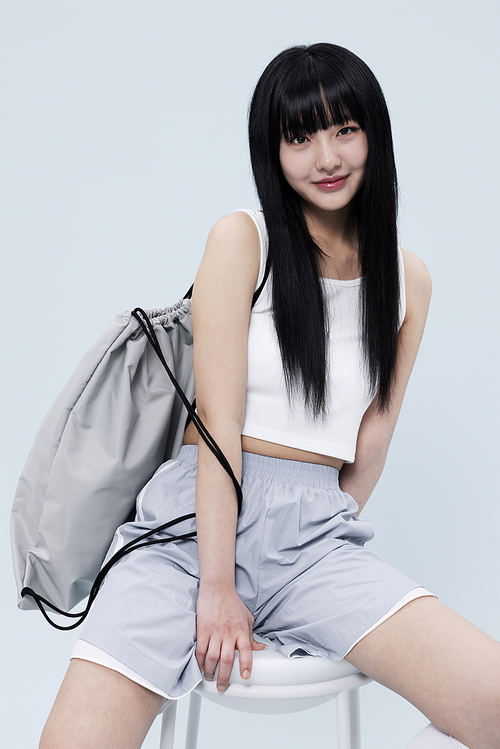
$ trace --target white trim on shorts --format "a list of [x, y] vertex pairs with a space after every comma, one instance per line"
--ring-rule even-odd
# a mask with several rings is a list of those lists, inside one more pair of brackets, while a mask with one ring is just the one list
[[343, 657], [349, 653], [355, 645], [359, 643], [361, 639], [362, 639], [404, 606], [411, 601], [421, 597], [437, 597], [436, 595], [430, 592], [422, 586], [414, 589], [410, 591], [406, 594], [393, 606], [374, 624], [356, 640], [346, 652]]
[[[76, 658], [93, 662], [118, 672], [133, 681], [168, 700], [177, 699], [171, 697], [147, 680], [100, 648], [83, 640], [78, 639], [71, 654], [70, 658]], [[436, 596], [423, 587], [417, 587], [406, 594], [393, 606], [374, 624], [354, 642], [345, 655], [362, 639], [401, 608], [411, 601], [421, 597]]]
[[118, 672], [140, 685], [167, 699], [172, 699], [164, 692], [115, 658], [110, 655], [100, 648], [83, 640], [78, 639], [70, 657], [71, 659], [75, 658], [90, 661]]

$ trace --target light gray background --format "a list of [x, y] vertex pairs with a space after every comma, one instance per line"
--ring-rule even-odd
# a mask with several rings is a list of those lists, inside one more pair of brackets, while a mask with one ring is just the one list
[[[372, 547], [493, 636], [499, 637], [498, 376], [498, 118], [497, 77], [498, 3], [460, 0], [289, 1], [203, 1], [20, 0], [2, 3], [3, 91], [3, 216], [2, 367], [4, 405], [2, 557], [3, 735], [0, 740], [3, 749], [32, 749], [58, 687], [76, 634], [52, 631], [38, 613], [17, 611], [8, 545], [8, 514], [15, 485], [39, 422], [80, 358], [116, 311], [135, 306], [164, 306], [177, 300], [192, 281], [210, 225], [220, 216], [242, 206], [256, 207], [246, 145], [246, 111], [250, 93], [266, 62], [288, 45], [326, 40], [351, 48], [371, 66], [385, 91], [392, 117], [402, 193], [401, 244], [423, 257], [435, 281], [428, 327], [384, 475], [365, 512], [378, 529]], [[333, 702], [308, 713], [271, 717], [233, 713], [208, 703], [203, 708], [201, 747], [335, 747]], [[427, 721], [411, 705], [376, 684], [362, 690], [363, 749], [401, 749]], [[144, 746], [157, 746], [157, 726]]]

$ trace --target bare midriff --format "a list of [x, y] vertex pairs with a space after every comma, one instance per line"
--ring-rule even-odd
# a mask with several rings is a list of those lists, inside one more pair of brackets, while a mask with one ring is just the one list
[[[344, 464], [344, 460], [329, 456], [323, 455], [275, 443], [262, 440], [244, 435], [242, 435], [241, 440], [242, 450], [247, 452], [275, 458], [305, 462], [331, 466], [340, 470]], [[183, 444], [188, 444], [197, 445], [200, 438], [195, 426], [191, 422], [186, 429], [184, 436]]]

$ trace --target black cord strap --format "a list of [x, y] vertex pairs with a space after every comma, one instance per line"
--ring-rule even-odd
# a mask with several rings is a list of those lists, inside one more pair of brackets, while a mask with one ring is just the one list
[[226, 457], [203, 423], [195, 410], [184, 393], [168, 365], [165, 359], [155, 331], [150, 319], [144, 311], [140, 308], [135, 308], [132, 313], [138, 322], [160, 360], [190, 416], [201, 437], [217, 458], [232, 480], [236, 493], [238, 505], [238, 515], [241, 511], [242, 503], [242, 495], [241, 488]]
[[[101, 569], [92, 586], [85, 609], [79, 612], [72, 613], [63, 611], [28, 587], [22, 589], [21, 596], [27, 595], [33, 598], [47, 622], [57, 629], [63, 631], [73, 630], [82, 623], [88, 614], [106, 575], [115, 563], [134, 550], [146, 546], [167, 543], [196, 536], [196, 531], [168, 538], [154, 539], [148, 541], [144, 540], [178, 523], [195, 518], [195, 513], [190, 513], [174, 519], [152, 529], [124, 545], [119, 551], [115, 553]], [[50, 607], [55, 612], [68, 618], [75, 618], [79, 620], [70, 625], [63, 626], [55, 623], [49, 616], [43, 605]]]
[[[173, 526], [187, 520], [195, 519], [196, 513], [190, 513], [174, 519], [152, 529], [126, 544], [107, 561], [98, 574], [91, 588], [86, 607], [82, 611], [73, 613], [63, 611], [29, 587], [24, 587], [21, 591], [21, 597], [28, 596], [32, 597], [48, 623], [58, 630], [66, 631], [74, 629], [82, 623], [88, 614], [92, 605], [109, 570], [122, 558], [134, 550], [151, 545], [162, 544], [189, 538], [196, 536], [196, 531], [166, 538], [154, 539], [149, 538]], [[136, 319], [158, 357], [188, 412], [190, 417], [202, 438], [231, 478], [235, 489], [239, 515], [242, 507], [242, 490], [226, 457], [198, 415], [194, 406], [188, 400], [166, 361], [153, 325], [146, 312], [140, 308], [135, 308], [131, 314]], [[49, 607], [52, 611], [65, 617], [77, 619], [74, 623], [64, 626], [58, 624], [51, 619], [46, 611], [45, 606]], [[263, 279], [253, 296], [252, 307], [256, 302], [260, 295], [269, 275], [270, 267], [268, 258]], [[191, 286], [184, 298], [191, 299], [193, 286]]]

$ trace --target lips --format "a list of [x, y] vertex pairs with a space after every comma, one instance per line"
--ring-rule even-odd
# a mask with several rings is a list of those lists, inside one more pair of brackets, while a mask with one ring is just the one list
[[313, 183], [317, 188], [323, 191], [331, 191], [339, 189], [344, 186], [349, 175], [339, 175], [334, 177], [329, 178], [325, 178], [317, 182]]

